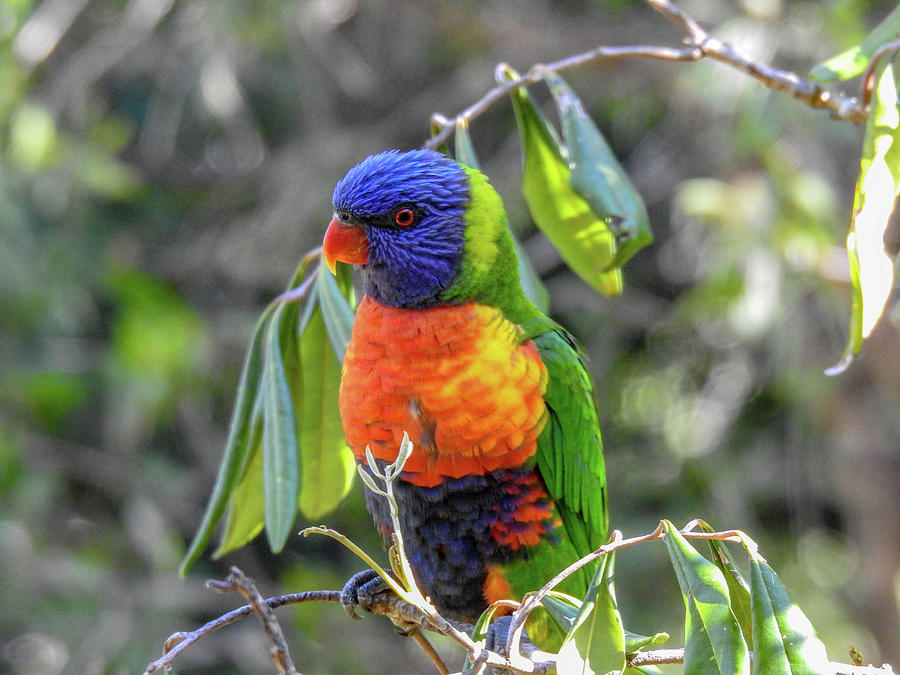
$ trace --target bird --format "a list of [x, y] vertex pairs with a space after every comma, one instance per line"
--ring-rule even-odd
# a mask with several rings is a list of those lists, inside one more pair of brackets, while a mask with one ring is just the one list
[[[333, 273], [338, 261], [359, 267], [363, 292], [342, 366], [339, 405], [346, 442], [365, 471], [367, 447], [378, 465], [394, 462], [405, 431], [414, 449], [393, 487], [405, 549], [418, 586], [444, 616], [472, 623], [490, 603], [536, 590], [564, 568], [604, 543], [608, 526], [607, 490], [598, 410], [583, 351], [568, 332], [529, 301], [519, 282], [517, 259], [501, 198], [484, 174], [433, 150], [417, 150], [374, 153], [349, 170], [333, 189], [333, 216], [323, 237], [323, 258]], [[392, 523], [386, 499], [366, 489], [366, 505], [387, 545], [391, 543]], [[590, 572], [583, 569], [566, 579], [559, 589], [583, 598]]]

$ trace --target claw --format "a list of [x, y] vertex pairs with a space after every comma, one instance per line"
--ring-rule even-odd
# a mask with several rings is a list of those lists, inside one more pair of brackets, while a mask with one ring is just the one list
[[349, 616], [354, 619], [362, 619], [355, 611], [358, 606], [368, 612], [374, 597], [377, 593], [385, 590], [388, 586], [374, 570], [366, 569], [353, 575], [346, 583], [341, 591], [340, 602]]

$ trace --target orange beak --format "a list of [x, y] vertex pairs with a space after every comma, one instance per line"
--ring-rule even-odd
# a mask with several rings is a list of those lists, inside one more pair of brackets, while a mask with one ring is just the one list
[[334, 274], [337, 261], [353, 264], [366, 264], [368, 260], [368, 250], [369, 242], [361, 226], [355, 225], [344, 225], [337, 218], [333, 218], [326, 231], [323, 243], [323, 257], [330, 271]]

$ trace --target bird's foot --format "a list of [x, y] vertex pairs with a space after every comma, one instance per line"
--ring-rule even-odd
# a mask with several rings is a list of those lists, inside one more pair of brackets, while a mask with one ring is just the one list
[[341, 591], [340, 602], [349, 616], [355, 619], [361, 618], [356, 612], [357, 608], [369, 613], [385, 614], [390, 618], [400, 635], [407, 635], [417, 628], [429, 625], [423, 613], [414, 606], [397, 596], [385, 580], [372, 569], [367, 569], [353, 575], [346, 583]]

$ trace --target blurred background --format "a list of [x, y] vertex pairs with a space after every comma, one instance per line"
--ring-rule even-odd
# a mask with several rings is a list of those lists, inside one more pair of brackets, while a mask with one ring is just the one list
[[[140, 673], [172, 632], [191, 629], [242, 603], [202, 587], [237, 563], [268, 594], [339, 587], [361, 565], [332, 540], [297, 538], [276, 558], [262, 539], [220, 561], [202, 558], [184, 580], [176, 567], [201, 518], [218, 467], [242, 359], [257, 316], [286, 283], [302, 253], [318, 245], [329, 217], [332, 186], [351, 165], [375, 150], [421, 146], [433, 111], [453, 115], [489, 90], [499, 60], [521, 70], [602, 44], [678, 44], [680, 33], [642, 2], [369, 0], [4, 0], [0, 5], [0, 661], [0, 673]], [[895, 301], [850, 371], [834, 379], [822, 375], [844, 350], [849, 312], [848, 264], [843, 249], [863, 129], [808, 108], [720, 64], [635, 61], [592, 65], [567, 74], [631, 174], [648, 205], [657, 241], [628, 263], [622, 297], [601, 298], [571, 274], [530, 222], [520, 191], [521, 159], [511, 108], [504, 100], [471, 125], [483, 167], [505, 199], [510, 218], [552, 294], [554, 315], [585, 344], [597, 386], [607, 454], [613, 525], [629, 536], [650, 532], [662, 516], [680, 523], [701, 516], [720, 529], [741, 528], [752, 536], [822, 635], [832, 659], [846, 662], [850, 642], [871, 662], [900, 664], [900, 490], [900, 361], [897, 356], [900, 309]], [[682, 0], [679, 6], [756, 60], [799, 72], [859, 40], [895, 3], [857, 0]], [[417, 648], [377, 616], [352, 624], [335, 604], [279, 609], [297, 667], [308, 673], [431, 672]], [[682, 633], [682, 602], [662, 544], [623, 551], [617, 563], [619, 604], [630, 631]], [[272, 673], [268, 639], [253, 618], [200, 642], [174, 663], [180, 673]], [[381, 553], [357, 487], [338, 511], [324, 520], [375, 553]]]

